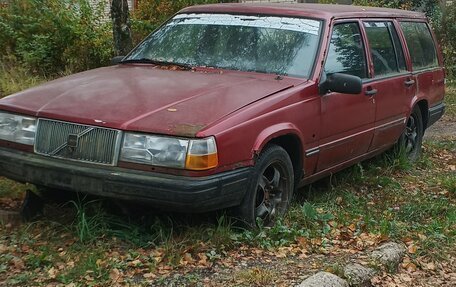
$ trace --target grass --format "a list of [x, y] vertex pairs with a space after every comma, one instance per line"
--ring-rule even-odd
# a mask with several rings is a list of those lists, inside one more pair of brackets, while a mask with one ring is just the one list
[[[108, 224], [108, 220], [103, 209], [97, 201], [90, 201], [86, 202], [82, 199], [78, 198], [78, 201], [69, 201], [76, 208], [76, 215], [74, 219], [73, 225], [78, 238], [82, 242], [94, 240], [101, 235], [100, 232], [103, 232], [106, 228], [106, 224]], [[92, 210], [92, 214], [90, 213]]]
[[9, 61], [6, 59], [1, 59], [0, 64], [0, 98], [26, 89], [32, 87], [36, 86], [48, 80], [47, 79], [36, 75], [31, 74], [29, 70], [16, 64], [10, 64], [11, 60]]
[[25, 184], [21, 184], [17, 182], [0, 177], [0, 198], [21, 198], [23, 195], [25, 191], [29, 186]]
[[275, 281], [278, 276], [277, 272], [265, 268], [255, 267], [256, 268], [251, 268], [237, 272], [233, 277], [233, 278], [237, 285], [246, 286], [263, 286], [268, 285]]

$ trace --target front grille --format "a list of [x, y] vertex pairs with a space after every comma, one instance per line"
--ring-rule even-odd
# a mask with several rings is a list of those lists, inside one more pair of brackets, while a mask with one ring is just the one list
[[117, 161], [120, 145], [121, 132], [117, 130], [91, 126], [70, 123], [44, 119], [39, 119], [35, 143], [35, 152], [44, 155], [54, 157], [86, 162], [109, 165], [115, 165]]

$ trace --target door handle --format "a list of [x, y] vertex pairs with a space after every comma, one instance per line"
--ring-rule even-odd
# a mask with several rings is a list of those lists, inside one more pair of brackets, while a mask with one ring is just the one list
[[415, 80], [411, 79], [412, 80], [407, 80], [404, 82], [407, 87], [409, 87], [415, 84]]
[[365, 91], [365, 95], [368, 96], [373, 96], [377, 94], [378, 90], [376, 89], [369, 89]]

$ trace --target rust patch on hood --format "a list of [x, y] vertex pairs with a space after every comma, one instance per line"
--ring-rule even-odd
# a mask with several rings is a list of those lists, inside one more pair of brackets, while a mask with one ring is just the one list
[[201, 130], [206, 126], [202, 124], [178, 124], [171, 127], [170, 130], [172, 134], [188, 137], [193, 137]]

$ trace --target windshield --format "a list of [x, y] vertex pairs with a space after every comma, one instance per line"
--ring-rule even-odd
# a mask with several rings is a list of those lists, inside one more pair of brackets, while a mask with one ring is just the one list
[[144, 59], [200, 67], [211, 67], [234, 70], [259, 72], [304, 77], [309, 77], [314, 63], [319, 41], [321, 22], [316, 20], [296, 18], [265, 16], [254, 16], [219, 14], [179, 14], [147, 38], [134, 50], [129, 55], [126, 60]]

